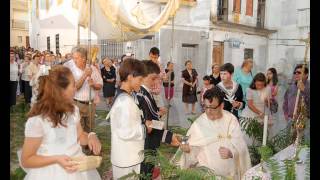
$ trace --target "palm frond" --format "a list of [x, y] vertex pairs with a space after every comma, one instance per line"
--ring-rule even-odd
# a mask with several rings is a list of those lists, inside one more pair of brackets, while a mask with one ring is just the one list
[[254, 139], [258, 141], [258, 142], [262, 142], [263, 132], [263, 127], [261, 123], [260, 124], [256, 118], [241, 117], [239, 118], [240, 122], [240, 125], [241, 127], [249, 137]]
[[178, 173], [179, 179], [184, 180], [214, 180], [216, 179], [216, 175], [215, 175], [214, 171], [206, 167], [205, 167], [201, 166], [203, 167], [198, 167], [186, 169], [180, 169]]
[[260, 163], [261, 155], [260, 155], [258, 150], [258, 146], [257, 146], [251, 145], [253, 146], [248, 146], [249, 154], [250, 154], [251, 164], [254, 166]]
[[284, 162], [286, 170], [285, 180], [295, 180], [296, 178], [296, 170], [295, 172], [296, 168], [295, 169], [296, 162], [293, 160], [292, 160], [286, 159], [288, 160], [284, 160]]
[[258, 148], [258, 151], [260, 155], [262, 160], [266, 161], [268, 159], [273, 155], [273, 151], [270, 147], [266, 146], [262, 146]]
[[198, 117], [195, 117], [191, 118], [187, 118], [187, 119], [190, 124], [194, 124], [193, 123], [196, 119]]
[[286, 127], [288, 128], [283, 129], [276, 135], [271, 139], [269, 144], [273, 144], [272, 145], [274, 148], [275, 152], [278, 152], [287, 147], [291, 144], [293, 143], [293, 135], [290, 129], [290, 127]]
[[177, 164], [182, 155], [182, 151], [178, 150], [175, 156], [170, 160], [163, 155], [160, 151], [146, 150], [142, 152], [145, 154], [145, 162], [151, 163], [155, 165], [160, 166], [160, 170], [162, 179], [174, 179], [189, 180], [187, 179], [194, 180], [215, 180], [216, 175], [215, 174], [212, 170], [206, 167], [195, 167], [187, 169], [181, 169]]
[[274, 158], [270, 158], [266, 160], [267, 167], [268, 167], [271, 174], [272, 180], [282, 180], [283, 178], [283, 173], [284, 169], [277, 160], [273, 159]]
[[119, 178], [119, 180], [123, 180], [132, 179], [139, 180], [141, 176], [141, 175], [137, 173], [134, 171], [126, 175]]
[[307, 151], [305, 163], [306, 165], [304, 171], [305, 169], [305, 180], [309, 180], [310, 178], [310, 149], [309, 148], [305, 151]]

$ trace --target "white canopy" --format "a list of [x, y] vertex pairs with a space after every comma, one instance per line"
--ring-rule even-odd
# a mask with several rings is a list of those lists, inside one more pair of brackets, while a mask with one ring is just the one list
[[161, 6], [160, 2], [164, 0], [150, 0], [147, 2], [141, 2], [140, 0], [73, 0], [73, 7], [79, 10], [79, 25], [85, 27], [89, 27], [90, 9], [90, 1], [91, 1], [91, 30], [101, 39], [111, 39], [119, 41], [130, 41], [138, 39], [158, 31], [162, 25], [166, 24], [170, 17], [174, 16], [180, 5], [180, 0], [168, 0], [163, 9], [161, 11]]

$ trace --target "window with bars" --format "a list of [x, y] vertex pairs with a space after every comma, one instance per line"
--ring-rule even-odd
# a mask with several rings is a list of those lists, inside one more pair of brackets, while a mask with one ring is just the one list
[[[107, 40], [105, 39], [100, 41], [101, 42], [100, 47], [101, 45], [101, 58], [103, 58], [108, 57], [113, 59], [114, 58], [120, 59], [121, 56], [125, 54], [128, 49], [126, 49], [127, 47], [126, 48], [127, 43], [125, 42], [116, 42], [111, 40]], [[157, 42], [153, 40], [153, 37], [147, 37], [134, 41], [131, 42], [130, 52], [133, 53], [135, 58], [140, 59], [148, 59], [149, 49], [152, 47], [157, 46]]]
[[245, 50], [244, 48], [244, 59], [249, 59], [247, 58], [253, 59], [253, 49], [246, 48]]
[[104, 39], [105, 40], [101, 40], [101, 57], [102, 59], [106, 57], [112, 58], [119, 58], [125, 53], [124, 50], [124, 44], [121, 42], [117, 42]]
[[47, 50], [50, 51], [50, 36], [47, 36]]
[[56, 42], [56, 53], [59, 53], [60, 52], [59, 43], [59, 34], [57, 34], [55, 35], [56, 39], [55, 38]]

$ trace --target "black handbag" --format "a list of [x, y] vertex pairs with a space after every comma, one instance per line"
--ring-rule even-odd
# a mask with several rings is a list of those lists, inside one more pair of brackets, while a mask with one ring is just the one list
[[278, 109], [278, 103], [275, 99], [271, 99], [270, 104], [270, 109], [271, 113], [274, 113], [272, 114], [277, 113]]

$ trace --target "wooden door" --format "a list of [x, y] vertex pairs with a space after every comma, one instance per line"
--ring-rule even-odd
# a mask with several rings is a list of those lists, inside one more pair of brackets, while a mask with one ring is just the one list
[[223, 59], [224, 55], [223, 53], [224, 51], [224, 47], [223, 42], [214, 42], [212, 56], [212, 64], [216, 63], [220, 65], [222, 65], [224, 62], [224, 57]]
[[30, 47], [29, 36], [26, 36], [26, 46], [24, 47], [29, 48]]

